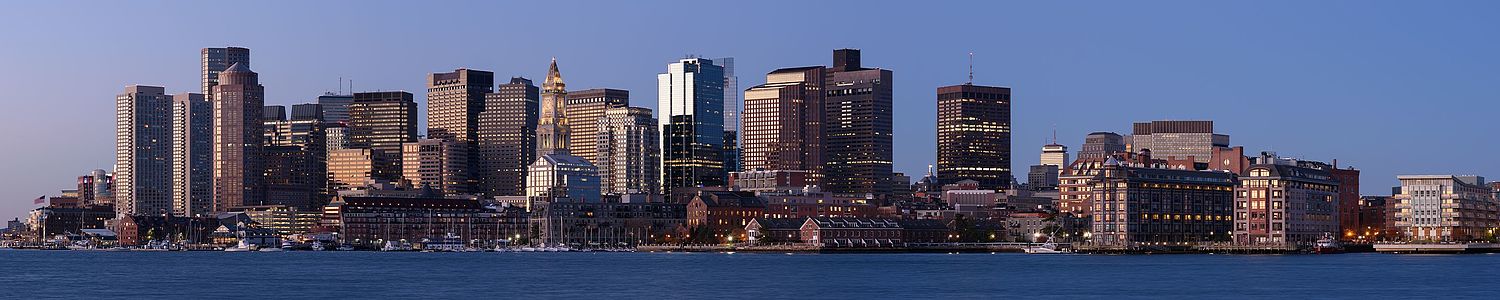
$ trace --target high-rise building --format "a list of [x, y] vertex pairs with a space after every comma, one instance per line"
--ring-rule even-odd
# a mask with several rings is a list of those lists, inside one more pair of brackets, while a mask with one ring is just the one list
[[741, 168], [748, 171], [765, 170], [805, 171], [807, 184], [822, 186], [824, 163], [824, 108], [826, 67], [813, 66], [778, 69], [767, 74], [766, 84], [756, 86], [746, 90], [742, 120]]
[[590, 89], [586, 90], [567, 92], [562, 116], [567, 120], [570, 136], [568, 147], [570, 154], [589, 160], [597, 165], [598, 161], [593, 161], [596, 157], [596, 152], [600, 122], [604, 120], [606, 110], [614, 108], [621, 108], [629, 106], [629, 91], [614, 89]]
[[1040, 158], [1040, 165], [1050, 165], [1058, 167], [1060, 169], [1067, 166], [1070, 163], [1068, 149], [1065, 145], [1058, 144], [1055, 142], [1043, 146]]
[[664, 194], [670, 194], [672, 189], [684, 187], [726, 186], [726, 174], [723, 168], [723, 93], [724, 81], [723, 68], [708, 59], [696, 58], [686, 58], [668, 65], [666, 73], [658, 74], [658, 121], [662, 138], [661, 157], [662, 161], [661, 182]]
[[1394, 196], [1394, 227], [1406, 241], [1439, 242], [1461, 242], [1478, 240], [1486, 238], [1489, 230], [1500, 226], [1500, 220], [1497, 220], [1497, 204], [1482, 177], [1472, 176], [1437, 175], [1403, 175], [1397, 177], [1401, 184], [1399, 188], [1400, 193]]
[[113, 176], [104, 170], [100, 169], [95, 169], [90, 174], [78, 177], [77, 191], [81, 200], [85, 206], [109, 206], [113, 205], [114, 194], [113, 193]]
[[860, 51], [855, 49], [840, 49], [834, 51], [834, 62], [823, 84], [827, 88], [825, 102], [825, 151], [826, 163], [824, 173], [825, 190], [837, 194], [883, 198], [893, 192], [889, 185], [893, 171], [893, 74], [891, 70], [876, 68], [865, 68], [861, 66]]
[[569, 123], [562, 111], [566, 97], [566, 88], [556, 64], [557, 60], [553, 59], [542, 88], [539, 118], [537, 131], [538, 159], [528, 167], [526, 195], [530, 203], [541, 202], [549, 203], [562, 202], [599, 202], [601, 194], [599, 177], [597, 168], [587, 160], [569, 153], [568, 145], [570, 138]]
[[403, 181], [410, 183], [413, 188], [430, 189], [439, 192], [444, 195], [463, 195], [471, 193], [470, 188], [468, 151], [463, 145], [451, 140], [433, 139], [423, 139], [416, 142], [404, 143], [402, 155]]
[[381, 157], [374, 155], [374, 151], [370, 149], [342, 149], [330, 151], [328, 157], [328, 176], [331, 189], [335, 191], [357, 189], [375, 182], [376, 166], [393, 164], [393, 162], [380, 160]]
[[326, 139], [325, 144], [326, 148], [330, 151], [335, 150], [345, 149], [349, 147], [348, 129], [347, 125], [340, 123], [325, 123], [325, 135]]
[[322, 113], [323, 121], [330, 124], [347, 122], [349, 118], [349, 106], [353, 101], [353, 95], [340, 95], [332, 93], [326, 93], [316, 98], [316, 103], [320, 105], [323, 111]]
[[116, 97], [116, 148], [115, 173], [116, 213], [129, 215], [170, 213], [172, 201], [172, 100], [162, 87], [137, 85], [130, 85]]
[[728, 173], [741, 171], [743, 158], [739, 147], [741, 143], [740, 138], [741, 111], [740, 90], [738, 86], [738, 79], [734, 71], [734, 57], [729, 57], [712, 59], [718, 66], [722, 67], [724, 76], [723, 97], [724, 146], [721, 152], [724, 164], [724, 172]]
[[[327, 199], [324, 193], [327, 189], [327, 152], [325, 127], [316, 115], [322, 112], [314, 103], [312, 106], [298, 105], [293, 107], [303, 107], [303, 114], [297, 118], [266, 119], [263, 123], [265, 133], [263, 142], [266, 150], [265, 167], [266, 198], [253, 205], [282, 205], [312, 210], [325, 204]], [[273, 116], [266, 114], [268, 118]]]
[[249, 49], [238, 47], [227, 47], [225, 48], [203, 48], [201, 51], [201, 91], [205, 96], [207, 100], [212, 100], [213, 92], [211, 88], [219, 82], [219, 73], [227, 69], [234, 64], [240, 64], [247, 68], [250, 68], [250, 58]]
[[1028, 187], [1032, 190], [1046, 190], [1059, 188], [1059, 170], [1058, 166], [1046, 164], [1034, 165], [1030, 166], [1028, 174]]
[[235, 64], [219, 73], [217, 84], [213, 86], [213, 166], [213, 212], [224, 212], [236, 207], [264, 199], [265, 191], [263, 179], [262, 143], [263, 135], [262, 108], [264, 104], [264, 88], [258, 83], [258, 75], [243, 64]]
[[1087, 135], [1083, 144], [1080, 150], [1077, 154], [1077, 159], [1103, 159], [1115, 153], [1121, 153], [1126, 151], [1126, 147], [1124, 139], [1121, 135], [1111, 132], [1095, 132]]
[[467, 69], [460, 69], [446, 73], [433, 73], [428, 76], [427, 88], [428, 138], [445, 139], [467, 143], [477, 140], [477, 126], [479, 113], [483, 110], [484, 95], [493, 91], [494, 77], [493, 72]]
[[174, 214], [184, 216], [206, 216], [213, 212], [212, 172], [213, 152], [213, 103], [207, 100], [204, 94], [190, 93], [173, 95], [173, 151], [172, 162], [173, 174], [172, 178], [173, 210]]
[[481, 181], [480, 191], [489, 196], [520, 196], [525, 194], [527, 166], [536, 160], [536, 131], [539, 115], [539, 88], [528, 79], [514, 76], [509, 83], [499, 85], [495, 93], [485, 94], [484, 111], [480, 113], [479, 124], [478, 156]]
[[950, 184], [965, 180], [977, 180], [980, 189], [992, 190], [1009, 188], [1011, 179], [1010, 156], [1010, 113], [1011, 101], [1009, 88], [1001, 87], [980, 86], [968, 83], [960, 85], [941, 87], [937, 89], [938, 122], [937, 131], [937, 177], [942, 184]]
[[[1235, 189], [1234, 240], [1236, 244], [1245, 245], [1292, 247], [1302, 247], [1313, 246], [1316, 241], [1325, 235], [1337, 234], [1339, 227], [1339, 183], [1330, 174], [1331, 166], [1318, 162], [1278, 159], [1268, 153], [1263, 153], [1256, 163], [1250, 166], [1247, 176], [1239, 177], [1240, 183]], [[1358, 204], [1353, 198], [1344, 200]]]
[[601, 180], [601, 191], [606, 194], [621, 195], [641, 193], [646, 194], [658, 194], [660, 161], [659, 154], [659, 133], [651, 109], [638, 107], [623, 107], [606, 110], [604, 119], [600, 121], [597, 136], [596, 164]]
[[264, 121], [285, 121], [287, 117], [287, 111], [285, 106], [279, 105], [271, 105], [269, 106], [264, 106], [262, 110], [262, 115], [261, 119]]
[[305, 104], [296, 104], [291, 107], [290, 111], [289, 120], [313, 120], [321, 122], [324, 120], [323, 109], [320, 104], [312, 103], [307, 103]]
[[348, 136], [350, 148], [372, 150], [375, 160], [389, 163], [376, 165], [373, 176], [378, 182], [391, 182], [399, 178], [402, 170], [400, 165], [402, 144], [417, 141], [417, 106], [411, 93], [399, 91], [357, 93], [353, 94], [354, 100], [349, 107]]
[[1186, 159], [1190, 157], [1197, 163], [1209, 163], [1218, 148], [1229, 147], [1229, 135], [1214, 133], [1213, 121], [1185, 121], [1163, 120], [1138, 123], [1134, 123], [1132, 135], [1127, 139], [1127, 150], [1136, 153], [1149, 149], [1154, 157], [1169, 159]]

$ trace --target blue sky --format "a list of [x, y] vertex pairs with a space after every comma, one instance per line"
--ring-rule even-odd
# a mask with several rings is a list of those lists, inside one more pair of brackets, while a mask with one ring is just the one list
[[198, 49], [205, 47], [240, 46], [252, 48], [253, 69], [261, 74], [269, 104], [300, 104], [337, 87], [338, 77], [353, 78], [355, 90], [407, 90], [423, 100], [425, 74], [465, 67], [495, 71], [498, 76], [543, 77], [549, 58], [555, 56], [570, 88], [610, 87], [632, 90], [632, 105], [655, 107], [655, 74], [683, 55], [735, 56], [741, 88], [763, 83], [765, 72], [781, 67], [830, 64], [832, 48], [862, 48], [865, 65], [894, 69], [896, 97], [896, 169], [918, 177], [934, 159], [935, 87], [965, 82], [967, 53], [975, 52], [975, 83], [1013, 87], [1013, 167], [1023, 173], [1056, 128], [1060, 142], [1076, 149], [1084, 134], [1094, 131], [1128, 132], [1130, 122], [1160, 119], [1213, 119], [1219, 130], [1250, 151], [1274, 150], [1285, 156], [1338, 162], [1363, 169], [1362, 189], [1365, 194], [1387, 194], [1396, 174], [1485, 174], [1500, 177], [1494, 134], [1500, 84], [1499, 8], [1494, 2], [1288, 1], [1222, 2], [1214, 1], [1108, 2], [894, 1], [529, 1], [525, 2], [467, 1], [243, 1], [231, 6], [211, 1], [31, 1], [6, 3], [0, 13], [0, 126], [9, 145], [0, 149], [0, 218], [24, 214], [35, 197], [72, 188], [74, 178], [96, 168], [110, 169], [113, 159], [113, 96], [130, 84], [163, 85], [172, 93], [198, 91]]

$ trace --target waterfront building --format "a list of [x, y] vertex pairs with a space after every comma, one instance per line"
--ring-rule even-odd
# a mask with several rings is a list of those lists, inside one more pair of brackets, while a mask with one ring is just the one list
[[29, 235], [49, 239], [57, 235], [82, 233], [82, 229], [94, 229], [105, 228], [105, 221], [117, 217], [116, 211], [110, 207], [104, 206], [67, 208], [47, 206], [35, 209], [29, 212], [25, 219], [26, 227], [33, 231]]
[[531, 80], [521, 77], [512, 77], [509, 82], [498, 86], [496, 92], [485, 95], [484, 110], [479, 117], [478, 159], [480, 183], [479, 191], [488, 196], [519, 196], [525, 194], [527, 166], [536, 160], [536, 131], [539, 115], [539, 88], [533, 84]]
[[203, 94], [191, 93], [184, 93], [172, 96], [172, 180], [172, 210], [174, 214], [186, 216], [205, 215], [212, 213], [213, 203], [212, 183], [213, 143], [213, 104]]
[[825, 164], [824, 149], [825, 88], [824, 83], [827, 68], [820, 66], [777, 69], [766, 75], [767, 83], [753, 87], [745, 91], [745, 101], [742, 119], [741, 169], [747, 172], [757, 172], [762, 170], [800, 172], [807, 176], [805, 185], [821, 185], [823, 170]]
[[354, 93], [352, 102], [349, 107], [348, 135], [350, 148], [371, 150], [377, 161], [390, 162], [386, 164], [377, 164], [373, 176], [381, 182], [390, 182], [399, 179], [402, 169], [400, 164], [402, 144], [417, 141], [417, 107], [412, 94], [404, 91], [373, 92]]
[[724, 186], [726, 174], [723, 168], [723, 93], [724, 81], [723, 68], [710, 60], [701, 58], [686, 58], [668, 65], [666, 73], [658, 74], [658, 103], [657, 110], [662, 144], [660, 148], [662, 161], [661, 182], [664, 193], [670, 194], [672, 189], [689, 187]]
[[694, 242], [705, 243], [721, 243], [747, 240], [744, 229], [750, 220], [763, 217], [767, 206], [766, 200], [748, 192], [718, 191], [699, 191], [687, 205], [687, 220], [686, 228], [695, 236], [691, 238]]
[[107, 228], [115, 232], [120, 246], [139, 246], [147, 244], [153, 240], [157, 241], [174, 242], [189, 245], [208, 244], [211, 240], [211, 236], [215, 229], [220, 226], [219, 219], [214, 216], [190, 217], [167, 215], [122, 215], [113, 220], [113, 223], [99, 228]]
[[938, 220], [909, 219], [849, 218], [823, 217], [821, 218], [807, 218], [800, 228], [801, 242], [826, 248], [890, 248], [903, 247], [908, 243], [929, 243], [946, 242], [951, 231], [949, 226]]
[[274, 230], [284, 235], [309, 233], [317, 226], [322, 218], [322, 206], [312, 209], [305, 209], [294, 206], [276, 205], [265, 205], [263, 206], [246, 206], [240, 208], [242, 213], [254, 222], [259, 224], [263, 227]]
[[213, 212], [226, 212], [231, 208], [265, 199], [265, 190], [263, 175], [264, 170], [262, 147], [263, 132], [262, 111], [264, 100], [264, 87], [259, 84], [258, 75], [243, 64], [234, 64], [218, 74], [218, 82], [212, 87], [213, 115], [213, 162], [211, 167], [213, 171]]
[[1359, 188], [1359, 182], [1360, 170], [1351, 167], [1339, 168], [1338, 161], [1334, 159], [1329, 175], [1338, 183], [1338, 209], [1340, 233], [1339, 239], [1344, 240], [1353, 240], [1362, 234], [1363, 228], [1359, 220], [1362, 206], [1354, 199], [1360, 199]]
[[172, 100], [161, 87], [138, 85], [131, 85], [116, 97], [114, 191], [116, 196], [116, 211], [121, 214], [159, 214], [172, 212]]
[[372, 249], [377, 248], [389, 241], [413, 243], [425, 239], [439, 239], [449, 234], [458, 236], [472, 246], [489, 248], [499, 245], [523, 244], [529, 236], [527, 214], [519, 209], [493, 208], [483, 206], [479, 201], [466, 199], [367, 197], [339, 197], [324, 210], [324, 224], [332, 225], [339, 230], [339, 242]]
[[1111, 132], [1095, 132], [1087, 135], [1084, 142], [1080, 150], [1077, 154], [1077, 159], [1103, 159], [1115, 153], [1125, 152], [1126, 150], [1124, 139], [1121, 135]]
[[[1391, 214], [1388, 210], [1393, 201], [1391, 196], [1361, 196], [1357, 202], [1359, 212], [1355, 216], [1355, 227], [1353, 237], [1345, 237], [1345, 239], [1363, 243], [1378, 241], [1387, 241], [1392, 238], [1400, 237], [1399, 233], [1394, 231], [1387, 227]], [[1341, 216], [1341, 222], [1346, 222]]]
[[529, 225], [532, 233], [529, 244], [547, 246], [565, 245], [575, 248], [606, 248], [629, 247], [640, 244], [663, 243], [675, 236], [682, 236], [685, 216], [685, 206], [681, 204], [653, 203], [591, 203], [569, 202], [537, 202], [531, 208]]
[[979, 86], [967, 83], [962, 85], [940, 87], [937, 91], [938, 118], [937, 135], [937, 177], [942, 184], [954, 183], [963, 180], [974, 180], [979, 182], [980, 187], [988, 189], [1008, 189], [1011, 178], [1010, 164], [1010, 88]]
[[1229, 135], [1214, 133], [1213, 121], [1194, 121], [1160, 120], [1148, 122], [1134, 123], [1132, 135], [1127, 139], [1127, 151], [1137, 153], [1143, 150], [1150, 150], [1155, 157], [1171, 159], [1185, 159], [1190, 158], [1198, 163], [1208, 163], [1213, 156], [1215, 149], [1229, 146]]
[[353, 95], [345, 94], [325, 93], [316, 98], [316, 102], [322, 110], [322, 116], [321, 120], [326, 123], [333, 124], [345, 123], [350, 119], [349, 111], [349, 107], [353, 102]]
[[218, 84], [220, 79], [219, 73], [227, 69], [234, 64], [240, 64], [247, 68], [250, 67], [250, 56], [249, 49], [240, 47], [227, 47], [223, 48], [203, 48], [201, 51], [201, 93], [205, 95], [207, 101], [211, 101], [214, 93], [212, 87]]
[[1397, 177], [1401, 184], [1399, 194], [1394, 195], [1394, 226], [1406, 241], [1421, 242], [1464, 242], [1484, 239], [1489, 230], [1500, 226], [1500, 221], [1497, 216], [1497, 205], [1482, 177], [1474, 176], [1434, 175], [1402, 175]]
[[892, 191], [890, 186], [893, 160], [893, 74], [891, 70], [861, 67], [860, 51], [856, 49], [839, 49], [834, 51], [833, 67], [829, 70], [824, 84], [826, 88], [824, 128], [824, 154], [826, 159], [823, 184], [825, 190], [837, 194], [870, 197], [880, 199], [888, 198]]
[[1105, 160], [1096, 170], [1088, 188], [1091, 194], [1091, 246], [1108, 249], [1133, 249], [1171, 247], [1185, 248], [1200, 243], [1231, 241], [1230, 232], [1233, 227], [1232, 215], [1234, 203], [1235, 174], [1216, 171], [1200, 171], [1154, 162], [1149, 157], [1139, 160], [1147, 163], [1123, 162], [1112, 157]]
[[429, 74], [427, 84], [428, 137], [435, 139], [446, 139], [461, 143], [467, 143], [477, 140], [478, 115], [484, 108], [484, 100], [485, 94], [493, 92], [494, 76], [493, 72], [460, 68], [453, 72]]
[[[1249, 174], [1239, 178], [1240, 183], [1235, 189], [1234, 239], [1237, 245], [1266, 246], [1311, 247], [1322, 236], [1339, 234], [1339, 182], [1330, 174], [1331, 166], [1318, 162], [1276, 159], [1275, 154], [1263, 153], [1256, 163], [1250, 166]], [[1358, 202], [1350, 198], [1349, 202]]]
[[610, 109], [627, 107], [629, 103], [629, 91], [616, 89], [599, 88], [567, 92], [560, 111], [566, 121], [570, 136], [567, 147], [570, 154], [584, 158], [597, 166], [601, 163], [596, 160], [599, 140], [600, 125], [606, 117], [606, 112]]
[[608, 109], [599, 124], [596, 136], [597, 146], [595, 163], [598, 168], [601, 181], [601, 189], [605, 194], [622, 195], [637, 193], [659, 195], [659, 180], [660, 158], [659, 145], [660, 137], [656, 126], [657, 122], [650, 108], [630, 107]]
[[422, 139], [416, 142], [411, 142], [403, 144], [402, 160], [403, 180], [415, 189], [430, 189], [436, 191], [442, 195], [461, 195], [470, 194], [469, 161], [467, 147], [451, 140], [431, 139]]
[[595, 203], [600, 202], [601, 190], [598, 169], [586, 159], [570, 154], [568, 144], [571, 138], [568, 119], [563, 115], [563, 102], [566, 98], [566, 89], [554, 58], [550, 65], [547, 78], [542, 87], [540, 114], [537, 131], [538, 159], [528, 167], [526, 196], [533, 202], [574, 202]]

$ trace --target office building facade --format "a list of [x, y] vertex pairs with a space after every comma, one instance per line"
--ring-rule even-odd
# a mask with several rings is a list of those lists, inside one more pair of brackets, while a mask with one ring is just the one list
[[834, 62], [825, 79], [826, 94], [825, 103], [825, 190], [837, 194], [852, 196], [882, 198], [892, 194], [891, 184], [893, 157], [893, 74], [891, 70], [861, 67], [860, 51], [855, 49], [840, 49], [834, 51]]
[[258, 83], [258, 74], [250, 70], [247, 65], [235, 64], [219, 73], [218, 82], [213, 86], [214, 158], [212, 168], [214, 174], [213, 185], [214, 199], [212, 212], [225, 212], [251, 201], [259, 201], [265, 198], [264, 173], [262, 146], [263, 133], [262, 110], [264, 103], [264, 88]]
[[964, 180], [978, 181], [980, 189], [1005, 189], [1009, 187], [1011, 178], [1010, 157], [1010, 88], [994, 87], [965, 84], [937, 88], [938, 115], [937, 138], [937, 177], [942, 184], [949, 184]]
[[138, 85], [131, 85], [116, 97], [115, 106], [116, 117], [115, 178], [116, 212], [122, 215], [172, 213], [172, 136], [173, 132], [172, 99], [161, 87]]
[[602, 193], [614, 195], [641, 194], [659, 194], [659, 181], [660, 177], [657, 173], [660, 167], [659, 136], [656, 125], [657, 121], [650, 108], [630, 107], [607, 109], [596, 134], [597, 146], [595, 163], [599, 171]]
[[663, 193], [669, 193], [674, 188], [714, 186], [724, 186], [726, 182], [723, 166], [723, 93], [724, 81], [723, 69], [710, 60], [699, 58], [687, 58], [668, 65], [667, 72], [658, 74], [658, 122], [662, 139], [661, 153]]
[[499, 85], [494, 93], [486, 94], [484, 111], [480, 113], [479, 125], [478, 158], [480, 182], [479, 191], [488, 196], [520, 196], [525, 194], [526, 167], [536, 160], [536, 130], [539, 120], [539, 88], [528, 79], [514, 76], [508, 83]]
[[770, 170], [804, 171], [809, 185], [821, 185], [825, 163], [824, 150], [824, 108], [826, 67], [813, 66], [778, 69], [767, 74], [767, 83], [746, 90], [742, 121], [741, 168], [747, 171]]

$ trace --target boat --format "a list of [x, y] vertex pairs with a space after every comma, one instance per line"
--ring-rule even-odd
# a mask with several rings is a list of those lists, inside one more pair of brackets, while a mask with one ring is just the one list
[[1314, 246], [1311, 250], [1312, 253], [1317, 254], [1335, 254], [1345, 252], [1343, 247], [1330, 233], [1325, 233], [1322, 237], [1317, 240]]
[[1064, 249], [1060, 249], [1057, 244], [1050, 241], [1042, 244], [1024, 247], [1023, 250], [1025, 253], [1032, 254], [1056, 254], [1066, 253], [1070, 252]]
[[223, 252], [246, 252], [255, 251], [257, 247], [254, 245], [248, 243], [243, 239], [238, 242], [237, 246], [224, 248]]
[[444, 237], [435, 239], [423, 239], [421, 245], [424, 252], [464, 252], [466, 249], [466, 243], [458, 236], [448, 232]]
[[349, 245], [342, 245], [335, 249], [338, 251], [351, 251], [355, 250], [355, 248]]
[[317, 241], [313, 242], [311, 247], [312, 251], [325, 251], [326, 249], [323, 243], [321, 242], [315, 242]]

